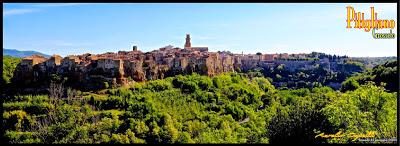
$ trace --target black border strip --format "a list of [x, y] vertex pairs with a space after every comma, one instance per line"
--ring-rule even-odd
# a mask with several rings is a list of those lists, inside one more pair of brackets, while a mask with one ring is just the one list
[[[399, 74], [400, 68], [400, 63], [399, 54], [400, 56], [399, 46], [400, 40], [398, 36], [400, 31], [398, 26], [399, 24], [399, 0], [381, 0], [377, 1], [369, 0], [356, 0], [350, 1], [328, 0], [321, 1], [315, 0], [304, 0], [300, 1], [292, 0], [270, 0], [266, 1], [258, 0], [253, 0], [241, 1], [235, 0], [237, 1], [231, 1], [229, 2], [242, 3], [397, 3], [397, 32], [396, 36], [397, 40], [397, 62], [398, 60], [397, 73], [399, 78], [396, 79], [396, 82], [400, 83], [400, 72]], [[139, 3], [213, 3], [228, 2], [230, 1], [212, 0], [184, 0], [186, 1], [180, 0], [154, 0], [150, 1], [136, 0], [120, 0], [108, 1], [96, 0], [92, 1], [88, 0], [61, 0], [57, 1], [51, 0], [41, 0], [37, 1], [33, 0], [4, 0], [1, 9], [4, 10], [3, 7], [4, 3], [89, 3], [93, 2], [110, 3], [132, 3], [130, 2]], [[400, 126], [399, 127], [400, 120], [399, 122], [400, 111], [399, 107], [400, 103], [399, 93], [397, 91], [397, 131], [398, 129], [397, 136], [397, 144], [392, 145], [398, 145], [400, 140], [400, 130], [399, 132]], [[2, 125], [0, 129], [1, 135], [1, 144], [6, 144], [4, 140], [4, 130]], [[0, 110], [3, 114], [3, 101], [4, 101], [2, 97], [0, 97]], [[3, 91], [2, 85], [0, 85], [0, 96], [2, 95]], [[3, 68], [1, 68], [0, 73], [3, 74]], [[1, 116], [0, 120], [3, 121], [3, 117]], [[0, 55], [3, 56], [3, 50]], [[3, 57], [0, 62], [3, 63]], [[3, 47], [3, 39], [1, 43]], [[3, 26], [3, 23], [0, 24]], [[3, 32], [3, 28], [1, 31]]]

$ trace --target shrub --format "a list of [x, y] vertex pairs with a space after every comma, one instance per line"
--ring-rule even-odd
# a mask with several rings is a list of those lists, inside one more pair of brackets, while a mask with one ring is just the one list
[[26, 132], [10, 131], [6, 131], [4, 135], [6, 141], [7, 141], [11, 143], [40, 143], [41, 141], [40, 139], [36, 137], [37, 133], [35, 132]]
[[182, 89], [184, 92], [191, 93], [196, 92], [194, 91], [198, 90], [198, 87], [196, 83], [191, 81], [187, 81], [186, 83], [185, 81], [182, 85]]
[[104, 109], [117, 109], [115, 108], [123, 109], [127, 107], [126, 99], [123, 98], [125, 97], [110, 95], [104, 103], [102, 107]]
[[213, 83], [211, 79], [209, 78], [203, 78], [199, 81], [198, 85], [200, 88], [201, 89], [204, 91], [206, 91], [212, 88], [213, 88]]
[[341, 91], [344, 92], [348, 91], [352, 91], [360, 87], [359, 83], [355, 80], [352, 78], [351, 78], [347, 80], [342, 83]]
[[244, 111], [241, 107], [240, 105], [235, 102], [233, 104], [231, 103], [227, 105], [225, 109], [227, 111], [224, 113], [232, 115], [233, 118], [238, 121], [244, 119], [244, 118], [246, 115]]
[[162, 91], [167, 90], [172, 88], [172, 84], [171, 83], [164, 80], [154, 80], [156, 81], [151, 81], [147, 84], [146, 88], [153, 91]]
[[103, 82], [103, 87], [104, 89], [108, 89], [109, 87], [109, 83], [107, 82]]

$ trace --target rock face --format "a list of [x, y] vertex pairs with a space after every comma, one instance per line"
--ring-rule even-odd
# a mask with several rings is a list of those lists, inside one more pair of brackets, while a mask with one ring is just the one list
[[261, 53], [244, 55], [242, 54], [235, 54], [228, 52], [208, 52], [208, 47], [192, 47], [190, 41], [190, 37], [188, 34], [186, 40], [184, 49], [171, 46], [170, 45], [153, 51], [144, 53], [138, 50], [136, 46], [132, 47], [132, 51], [120, 51], [116, 53], [110, 52], [102, 54], [85, 54], [74, 56], [68, 56], [64, 58], [57, 55], [47, 58], [36, 55], [24, 58], [21, 63], [17, 66], [13, 80], [19, 84], [29, 85], [32, 84], [41, 84], [49, 82], [52, 80], [63, 80], [76, 85], [83, 86], [97, 84], [105, 84], [103, 83], [122, 85], [134, 81], [139, 82], [157, 79], [161, 79], [179, 74], [186, 74], [197, 73], [202, 75], [213, 76], [225, 72], [232, 72], [242, 70], [247, 70], [259, 67], [265, 67], [277, 65], [275, 60], [280, 58], [285, 59], [292, 57], [302, 58], [306, 56], [302, 54], [271, 54], [266, 54], [262, 55]]
[[25, 84], [29, 84], [37, 81], [44, 77], [40, 74], [38, 73], [45, 72], [43, 65], [47, 59], [47, 58], [41, 56], [35, 55], [32, 56], [30, 56], [23, 59], [20, 64], [17, 65], [16, 70], [14, 74], [13, 79], [17, 82]]
[[81, 85], [95, 81], [99, 84], [106, 82], [113, 84], [113, 82], [119, 85], [125, 84], [132, 81], [138, 82], [163, 78], [179, 74], [183, 74], [198, 73], [202, 75], [214, 76], [223, 72], [229, 72], [234, 71], [234, 61], [232, 54], [207, 52], [207, 50], [198, 50], [198, 48], [192, 49], [190, 46], [184, 49], [169, 46], [150, 52], [144, 53], [135, 49], [132, 51], [120, 51], [117, 53], [107, 53], [95, 55], [91, 54], [86, 54], [74, 56], [68, 56], [64, 58], [55, 55], [50, 58], [45, 58], [41, 56], [32, 56], [24, 58], [16, 68], [14, 81], [22, 84], [43, 83], [48, 82], [55, 77], [66, 79], [71, 82], [75, 82]]

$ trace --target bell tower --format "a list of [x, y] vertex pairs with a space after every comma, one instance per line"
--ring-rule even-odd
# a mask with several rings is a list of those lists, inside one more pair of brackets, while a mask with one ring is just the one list
[[190, 34], [186, 34], [186, 40], [184, 48], [185, 46], [185, 48], [189, 47], [190, 49], [191, 45], [190, 38]]

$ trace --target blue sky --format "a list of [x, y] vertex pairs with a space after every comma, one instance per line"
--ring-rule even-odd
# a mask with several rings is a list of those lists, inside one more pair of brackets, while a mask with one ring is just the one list
[[[310, 4], [275, 4], [167, 4], [87, 4], [65, 3], [37, 4], [21, 3], [19, 4], [3, 4], [3, 48], [23, 50], [33, 50], [48, 54], [58, 54], [64, 56], [72, 54], [115, 52], [119, 50], [131, 50], [131, 45], [137, 45], [140, 50], [147, 52], [168, 45], [183, 47], [186, 33], [191, 34], [192, 46], [208, 46], [210, 51], [221, 51], [225, 50], [237, 53], [302, 53], [309, 53], [313, 51], [342, 55], [355, 56], [397, 56], [397, 34], [395, 39], [373, 39], [371, 32], [366, 33], [362, 30], [346, 29], [346, 6], [353, 6], [355, 10], [366, 13], [365, 17], [369, 18], [370, 11], [369, 7], [374, 6], [379, 19], [396, 19], [396, 29], [392, 31], [397, 33], [397, 11], [396, 4]], [[388, 32], [387, 29], [380, 32]]]

